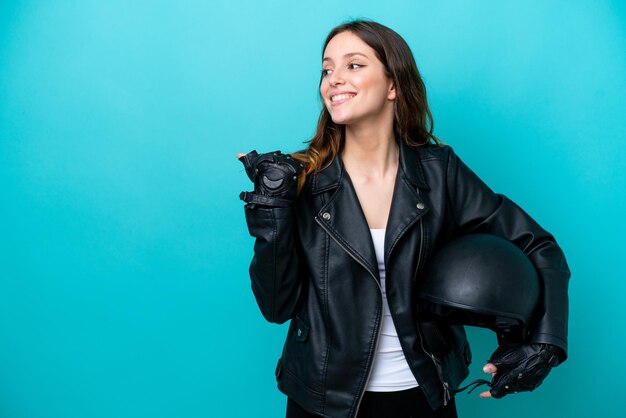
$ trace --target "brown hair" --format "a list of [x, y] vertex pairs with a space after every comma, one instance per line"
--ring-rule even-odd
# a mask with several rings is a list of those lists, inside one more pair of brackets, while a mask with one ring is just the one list
[[[408, 145], [419, 146], [428, 143], [443, 144], [433, 133], [434, 121], [427, 102], [425, 87], [411, 51], [404, 39], [392, 29], [373, 21], [359, 20], [351, 20], [336, 27], [328, 34], [322, 49], [322, 54], [333, 37], [340, 33], [348, 31], [356, 35], [373, 49], [384, 67], [385, 75], [393, 80], [397, 92], [395, 102], [394, 133]], [[319, 116], [316, 131], [312, 139], [305, 142], [309, 144], [305, 152], [292, 155], [308, 164], [299, 180], [299, 190], [301, 189], [308, 174], [323, 169], [332, 162], [342, 148], [345, 130], [343, 125], [335, 124], [322, 99], [322, 109]], [[320, 78], [320, 86], [323, 79], [323, 74]]]

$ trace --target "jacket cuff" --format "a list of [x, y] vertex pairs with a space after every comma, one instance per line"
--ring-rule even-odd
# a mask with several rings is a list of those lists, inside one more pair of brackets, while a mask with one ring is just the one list
[[562, 355], [560, 359], [560, 363], [564, 362], [568, 358], [567, 349], [567, 340], [552, 334], [540, 333], [530, 335], [529, 343], [537, 343], [550, 344], [559, 347], [562, 351]]

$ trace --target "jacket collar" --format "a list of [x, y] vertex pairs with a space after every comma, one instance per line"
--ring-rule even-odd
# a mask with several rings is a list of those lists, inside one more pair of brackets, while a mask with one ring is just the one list
[[[316, 220], [336, 242], [356, 260], [366, 268], [375, 279], [379, 280], [376, 256], [368, 225], [351, 180], [337, 156], [331, 164], [314, 177], [312, 187], [312, 194], [319, 194], [326, 191], [331, 192], [327, 199], [322, 199], [322, 205], [315, 217]], [[399, 166], [395, 181], [390, 211], [385, 234], [384, 254], [386, 263], [399, 240], [429, 209], [420, 195], [420, 189], [429, 190], [424, 178], [418, 155], [415, 148], [409, 147], [399, 140], [400, 149]]]
[[[401, 140], [396, 137], [396, 141], [399, 146], [399, 163], [402, 170], [397, 173], [403, 173], [407, 180], [414, 186], [424, 190], [431, 190], [425, 180], [424, 175], [419, 156], [419, 148], [411, 147]], [[312, 184], [312, 193], [315, 194], [329, 190], [337, 187], [341, 184], [344, 173], [343, 165], [338, 154], [333, 160], [330, 165], [319, 172], [313, 175]]]

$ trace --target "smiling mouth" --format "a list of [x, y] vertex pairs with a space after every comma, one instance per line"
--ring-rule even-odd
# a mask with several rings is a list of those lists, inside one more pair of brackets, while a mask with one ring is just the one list
[[339, 94], [341, 95], [332, 96], [331, 99], [331, 105], [335, 106], [346, 102], [355, 96], [357, 94]]

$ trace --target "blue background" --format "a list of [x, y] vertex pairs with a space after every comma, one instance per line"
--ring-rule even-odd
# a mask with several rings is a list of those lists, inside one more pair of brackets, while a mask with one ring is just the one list
[[[626, 64], [626, 6], [621, 1], [448, 1], [275, 1], [271, 3], [248, 1], [109, 1], [3, 1], [0, 13], [0, 417], [283, 417], [286, 398], [276, 390], [273, 372], [288, 325], [267, 324], [256, 307], [247, 273], [253, 242], [247, 231], [238, 193], [251, 187], [235, 154], [253, 149], [295, 151], [312, 136], [320, 107], [317, 88], [323, 40], [330, 29], [348, 18], [372, 18], [398, 31], [410, 45], [426, 83], [437, 134], [495, 190], [512, 198], [554, 235], [566, 253], [571, 268], [570, 359], [554, 371], [538, 391], [497, 400], [481, 400], [474, 394], [457, 397], [461, 417], [621, 417], [626, 341], [624, 330], [624, 263]], [[496, 345], [492, 333], [473, 329], [470, 334], [475, 359], [470, 378], [484, 377], [480, 369]]]

